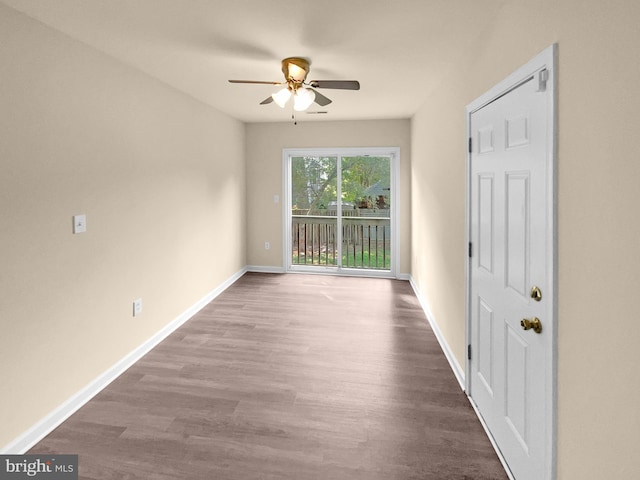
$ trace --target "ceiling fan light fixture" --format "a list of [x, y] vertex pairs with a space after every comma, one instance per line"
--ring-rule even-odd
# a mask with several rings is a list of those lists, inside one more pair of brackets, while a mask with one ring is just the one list
[[291, 92], [288, 88], [284, 88], [279, 91], [271, 95], [276, 104], [282, 108], [284, 108], [285, 105], [291, 96]]
[[282, 60], [282, 70], [286, 79], [294, 82], [300, 84], [304, 81], [309, 71], [309, 63], [306, 59], [298, 57], [290, 57]]
[[294, 81], [301, 82], [303, 81], [306, 75], [306, 71], [298, 66], [292, 63], [291, 62], [288, 66], [288, 70], [289, 78], [293, 79]]
[[360, 83], [355, 80], [318, 80], [306, 81], [310, 67], [310, 60], [303, 57], [287, 57], [280, 62], [285, 82], [252, 80], [228, 80], [232, 83], [270, 85], [278, 85], [284, 88], [263, 100], [260, 105], [275, 103], [283, 109], [291, 97], [293, 97], [293, 111], [306, 111], [314, 102], [323, 108], [333, 102], [321, 93], [315, 89], [360, 90]]
[[299, 111], [303, 111], [311, 106], [315, 99], [315, 93], [313, 90], [305, 88], [298, 88], [295, 93], [294, 98], [294, 110]]

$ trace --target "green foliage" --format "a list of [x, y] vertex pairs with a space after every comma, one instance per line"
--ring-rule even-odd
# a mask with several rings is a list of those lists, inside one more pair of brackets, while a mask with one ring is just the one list
[[[295, 157], [291, 159], [292, 209], [309, 210], [328, 208], [337, 201], [337, 157]], [[367, 188], [379, 183], [381, 187], [388, 188], [390, 184], [390, 161], [388, 157], [354, 156], [356, 157], [343, 157], [341, 166], [342, 188], [342, 202], [348, 202], [354, 205], [365, 198]], [[389, 191], [385, 190], [386, 204], [390, 203]]]
[[320, 208], [321, 206], [325, 208], [331, 201], [335, 201], [337, 194], [337, 187], [336, 178], [337, 174], [335, 157], [294, 157], [291, 162], [292, 186], [292, 207], [296, 209], [302, 209], [307, 210]]
[[[365, 198], [367, 189], [378, 183], [383, 187], [390, 187], [390, 162], [388, 157], [368, 157], [358, 156], [354, 157], [343, 158], [342, 165], [342, 196], [344, 201], [356, 203]], [[386, 190], [387, 203], [389, 203], [388, 198], [389, 192]]]

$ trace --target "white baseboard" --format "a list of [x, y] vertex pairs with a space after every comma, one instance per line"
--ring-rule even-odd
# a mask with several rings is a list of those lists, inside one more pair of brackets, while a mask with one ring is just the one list
[[171, 322], [81, 390], [75, 394], [22, 434], [0, 450], [0, 454], [22, 454], [27, 451], [68, 418], [163, 340], [191, 318], [242, 276], [247, 270], [246, 266], [233, 275], [212, 291], [193, 305]]
[[246, 268], [248, 272], [265, 273], [285, 273], [286, 271], [284, 267], [266, 266], [262, 266], [250, 265], [246, 267]]
[[465, 374], [455, 357], [445, 338], [439, 328], [431, 311], [428, 303], [417, 287], [412, 276], [410, 276], [409, 281], [418, 299], [430, 325], [441, 347], [445, 356], [448, 361], [459, 384], [462, 390], [465, 391]]

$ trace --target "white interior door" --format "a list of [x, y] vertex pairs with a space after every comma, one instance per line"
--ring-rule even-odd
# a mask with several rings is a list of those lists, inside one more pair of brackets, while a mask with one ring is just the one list
[[470, 332], [469, 337], [471, 347], [469, 356], [470, 394], [516, 480], [539, 480], [553, 477], [552, 456], [553, 431], [553, 354], [555, 329], [553, 325], [553, 197], [549, 183], [551, 131], [548, 124], [551, 93], [544, 83], [548, 70], [533, 75], [470, 115], [471, 150], [470, 157], [470, 239], [471, 245], [469, 299]]

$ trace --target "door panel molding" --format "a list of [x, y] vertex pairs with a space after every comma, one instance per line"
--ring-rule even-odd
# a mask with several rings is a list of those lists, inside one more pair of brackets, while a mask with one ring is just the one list
[[[545, 113], [548, 142], [546, 146], [546, 203], [549, 209], [546, 219], [545, 247], [549, 254], [546, 267], [547, 292], [543, 292], [548, 305], [545, 315], [544, 327], [550, 335], [551, 342], [544, 363], [535, 368], [545, 368], [548, 373], [545, 386], [546, 391], [545, 404], [538, 407], [546, 413], [545, 435], [544, 480], [555, 480], [557, 472], [557, 268], [557, 70], [558, 47], [555, 43], [493, 87], [466, 107], [466, 143], [470, 140], [476, 145], [476, 156], [494, 151], [494, 129], [505, 129], [506, 150], [515, 150], [529, 143], [531, 125], [526, 117], [509, 118], [505, 125], [495, 125], [490, 129], [483, 130], [472, 139], [471, 124], [472, 114], [528, 82], [534, 82], [538, 92], [548, 91], [549, 99]], [[471, 262], [481, 261], [477, 256], [485, 246], [472, 245], [473, 257], [465, 261], [466, 295], [466, 336], [467, 346], [472, 344]], [[466, 160], [466, 244], [471, 243], [471, 193], [472, 189], [471, 164], [472, 153], [468, 152]], [[487, 423], [482, 418], [473, 399], [472, 372], [471, 359], [465, 358], [465, 388], [485, 427]], [[491, 433], [487, 428], [490, 437], [503, 464], [507, 465]], [[520, 281], [516, 290], [522, 295]], [[526, 432], [522, 431], [523, 440], [526, 444]], [[489, 236], [480, 239], [486, 243]], [[522, 430], [518, 425], [513, 425], [518, 431]], [[484, 264], [487, 257], [484, 251]], [[530, 292], [524, 291], [526, 297]], [[520, 272], [527, 275], [531, 272]]]

